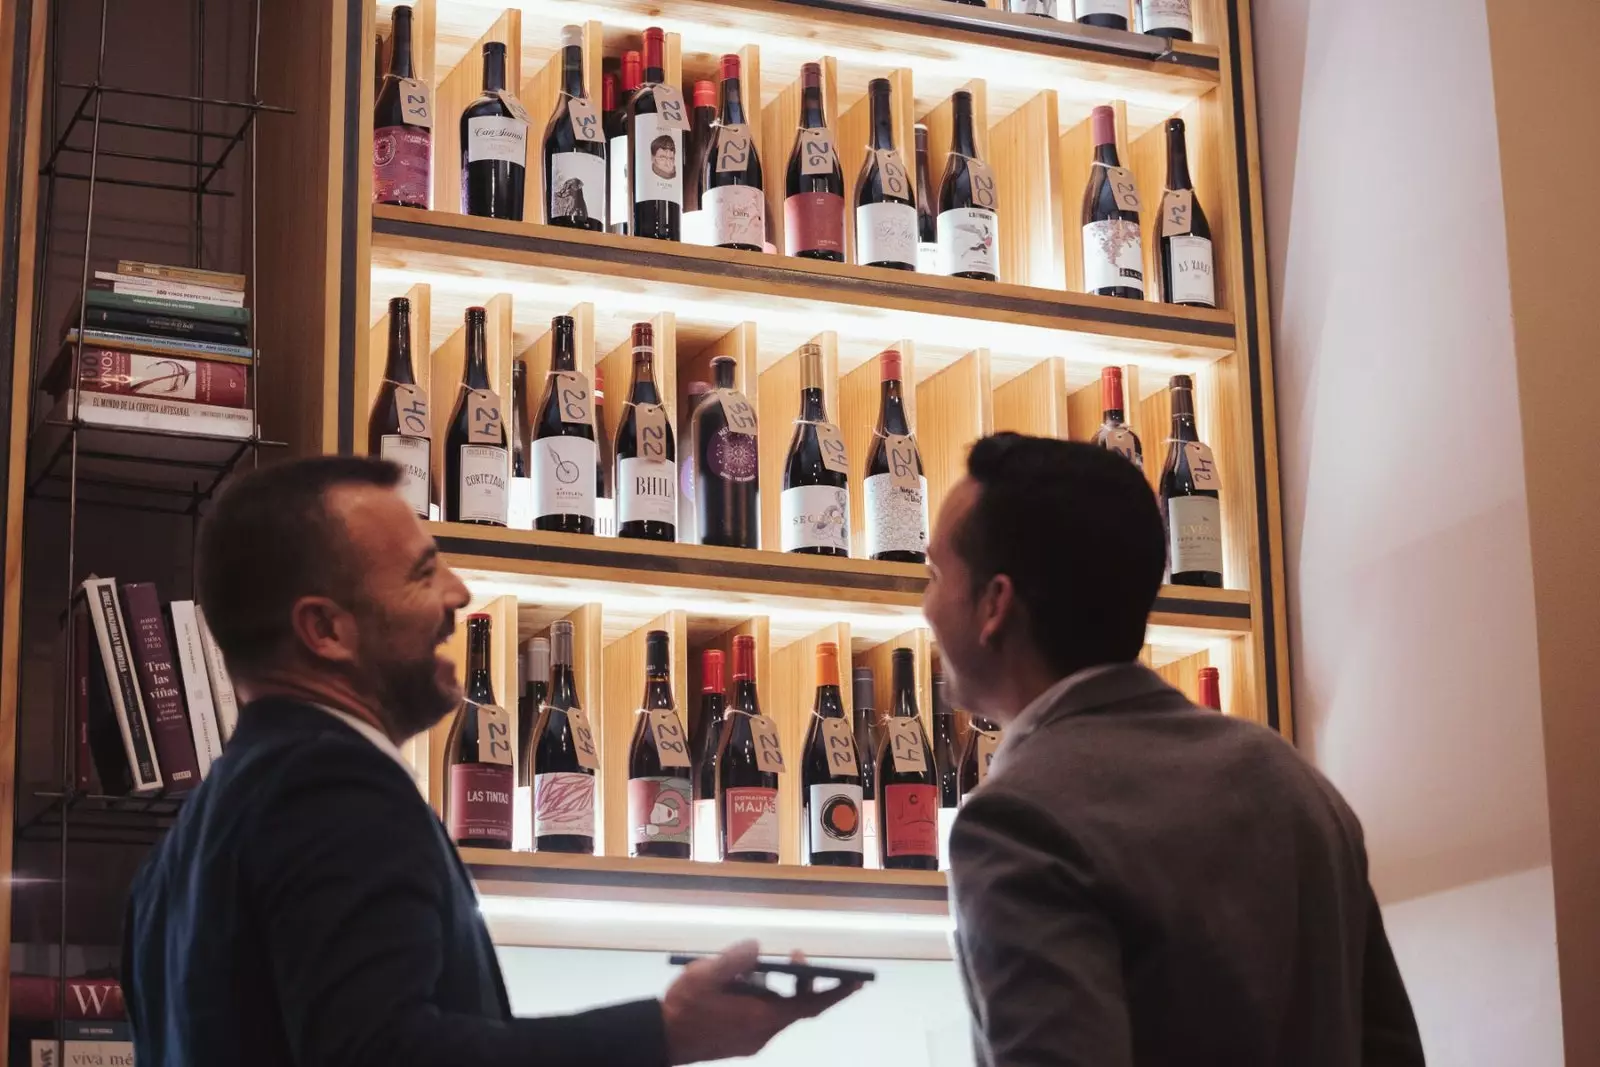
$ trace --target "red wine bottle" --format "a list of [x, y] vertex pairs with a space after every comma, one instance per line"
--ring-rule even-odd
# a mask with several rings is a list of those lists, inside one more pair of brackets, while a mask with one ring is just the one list
[[937, 231], [938, 273], [947, 276], [995, 282], [999, 278], [997, 194], [994, 174], [980, 158], [974, 128], [973, 103], [970, 92], [959, 90], [952, 95], [954, 121], [952, 146], [939, 189]]
[[692, 838], [691, 761], [687, 736], [677, 715], [671, 687], [669, 637], [665, 630], [650, 630], [646, 636], [646, 686], [641, 708], [637, 713], [629, 757], [628, 803], [631, 856], [684, 859], [690, 856]]
[[972, 728], [962, 749], [958, 776], [960, 796], [960, 803], [964, 804], [970, 795], [978, 786], [983, 776], [981, 772], [981, 762], [987, 754], [992, 754], [993, 749], [998, 743], [998, 728], [988, 720], [974, 716], [971, 723]]
[[614, 475], [614, 440], [606, 433], [604, 377], [598, 366], [595, 371], [594, 388], [594, 424], [596, 428], [599, 456], [597, 473], [595, 533], [602, 536], [616, 536], [616, 514], [613, 479]]
[[1128, 30], [1128, 8], [1129, 0], [1075, 0], [1077, 19], [1079, 23], [1111, 29]]
[[759, 252], [764, 249], [766, 229], [762, 171], [753, 133], [747, 122], [742, 100], [739, 55], [727, 54], [720, 59], [720, 112], [715, 141], [704, 163], [702, 203], [711, 246]]
[[446, 821], [452, 841], [461, 846], [510, 849], [512, 840], [514, 772], [511, 724], [505, 710], [496, 706], [490, 673], [490, 615], [473, 613], [467, 620], [468, 647], [467, 698], [452, 724], [445, 744], [447, 767]]
[[881, 850], [885, 869], [938, 869], [938, 824], [939, 792], [937, 769], [919, 714], [915, 696], [914, 654], [910, 648], [896, 648], [892, 654], [893, 697], [884, 745], [879, 756], [877, 781], [882, 798]]
[[1220, 514], [1220, 484], [1210, 449], [1199, 442], [1194, 409], [1192, 378], [1180, 374], [1170, 380], [1172, 412], [1168, 452], [1160, 483], [1160, 495], [1168, 532], [1168, 561], [1171, 584], [1221, 588], [1223, 583], [1223, 553]]
[[1093, 443], [1102, 448], [1119, 453], [1131, 462], [1142, 472], [1144, 468], [1141, 441], [1125, 421], [1125, 407], [1122, 369], [1118, 367], [1107, 367], [1102, 370], [1101, 377], [1103, 420], [1093, 439]]
[[427, 85], [417, 80], [413, 62], [412, 7], [400, 4], [393, 9], [390, 65], [375, 99], [373, 129], [373, 203], [427, 209], [430, 205], [431, 179], [431, 106]]
[[928, 139], [929, 135], [926, 125], [918, 122], [914, 128], [918, 240], [916, 269], [919, 273], [938, 274], [938, 254], [936, 204], [930, 181], [930, 171]]
[[509, 457], [505, 427], [499, 411], [500, 403], [490, 383], [486, 352], [486, 310], [474, 306], [466, 311], [466, 360], [464, 373], [446, 439], [446, 520], [504, 527], [508, 524], [508, 495]]
[[[757, 429], [753, 406], [735, 391], [736, 359], [721, 355], [711, 361], [716, 387], [695, 409], [691, 426], [695, 449], [694, 488], [698, 537], [701, 544], [752, 549], [758, 548], [760, 521], [758, 482], [759, 466]], [[743, 410], [733, 410], [742, 403]]]
[[760, 714], [754, 671], [754, 636], [737, 635], [733, 643], [734, 699], [727, 713], [721, 744], [716, 759], [717, 788], [720, 800], [722, 856], [729, 861], [777, 863], [779, 849], [778, 810], [778, 773], [762, 770], [757, 755], [757, 741], [751, 718]]
[[1190, 306], [1215, 308], [1216, 300], [1211, 232], [1208, 221], [1195, 194], [1188, 167], [1184, 120], [1173, 118], [1166, 121], [1167, 153], [1167, 178], [1158, 225], [1159, 253], [1157, 260], [1159, 292], [1164, 302]]
[[856, 260], [858, 264], [901, 270], [915, 270], [917, 261], [917, 203], [911, 181], [894, 143], [890, 81], [880, 78], [869, 82], [871, 128], [871, 141], [858, 178], [855, 192]]
[[1116, 144], [1114, 111], [1109, 107], [1094, 108], [1091, 121], [1095, 146], [1095, 158], [1085, 193], [1082, 212], [1082, 241], [1085, 291], [1092, 294], [1130, 299], [1144, 299], [1142, 247], [1138, 212], [1119, 206], [1117, 174], [1126, 174], [1120, 168]]
[[573, 318], [563, 315], [551, 319], [552, 357], [539, 407], [531, 458], [534, 529], [592, 535], [595, 529], [595, 494], [597, 490], [598, 452], [587, 384], [576, 372]]
[[706, 166], [706, 161], [716, 142], [715, 126], [718, 113], [716, 84], [710, 81], [702, 80], [694, 83], [691, 128], [686, 148], [689, 164], [686, 173], [682, 222], [683, 242], [705, 246], [711, 244], [706, 215], [702, 211]]
[[560, 619], [551, 625], [549, 695], [542, 707], [533, 739], [533, 839], [535, 851], [586, 854], [594, 854], [596, 772], [580, 758], [579, 741], [572, 725], [572, 714], [580, 708], [574, 673], [573, 623]]
[[527, 150], [528, 123], [525, 110], [506, 89], [506, 45], [498, 41], [483, 44], [483, 93], [465, 108], [460, 119], [462, 212], [469, 215], [518, 221], [522, 220]]
[[1198, 702], [1200, 706], [1219, 711], [1222, 710], [1220, 687], [1220, 677], [1218, 668], [1212, 667], [1201, 667], [1198, 674]]
[[858, 755], [861, 764], [863, 795], [862, 804], [863, 850], [865, 865], [868, 869], [881, 869], [880, 826], [876, 781], [877, 748], [880, 738], [877, 721], [874, 674], [871, 668], [855, 668], [852, 675], [853, 690], [854, 732]]
[[786, 254], [796, 257], [844, 262], [845, 189], [841, 165], [827, 123], [823, 105], [821, 67], [816, 62], [802, 65], [801, 81], [802, 93], [800, 123], [786, 171], [784, 217]]
[[880, 411], [867, 457], [863, 487], [867, 555], [874, 560], [925, 563], [928, 525], [927, 485], [919, 450], [903, 403], [900, 352], [889, 349], [880, 355], [881, 375]]
[[840, 686], [838, 645], [828, 642], [819, 644], [816, 651], [816, 688], [812, 714], [803, 749], [802, 784], [804, 843], [802, 854], [810, 865], [858, 867], [863, 866], [861, 766], [849, 723], [844, 714]]
[[948, 841], [960, 800], [959, 783], [959, 765], [960, 755], [957, 743], [956, 712], [950, 704], [946, 677], [937, 671], [933, 676], [933, 739], [932, 746], [939, 790], [938, 836], [940, 869], [949, 869]]
[[1190, 0], [1137, 0], [1140, 28], [1143, 33], [1165, 37], [1174, 40], [1193, 41], [1193, 24]]
[[632, 328], [633, 374], [629, 397], [620, 422], [615, 445], [618, 537], [671, 541], [676, 539], [676, 501], [677, 477], [675, 441], [671, 423], [656, 386], [653, 369], [653, 327], [647, 323], [637, 323]]
[[607, 141], [608, 163], [608, 227], [610, 232], [625, 235], [629, 232], [630, 214], [629, 156], [627, 134], [627, 105], [642, 83], [642, 58], [639, 52], [630, 50], [624, 53], [620, 67], [620, 94], [604, 102], [606, 110], [603, 124]]
[[517, 784], [519, 788], [532, 788], [535, 729], [549, 693], [551, 650], [549, 638], [539, 637], [530, 640], [526, 647], [523, 662], [523, 690], [518, 702], [517, 719]]
[[800, 410], [785, 462], [780, 509], [781, 546], [783, 551], [818, 555], [849, 556], [849, 517], [848, 462], [841, 433], [827, 418], [823, 385], [821, 347], [808, 342], [800, 348], [802, 388]]
[[601, 116], [596, 114], [586, 94], [583, 67], [583, 31], [581, 26], [565, 26], [562, 31], [562, 83], [558, 100], [545, 129], [542, 145], [545, 220], [550, 224], [596, 232], [605, 230], [607, 165], [605, 133]]
[[368, 430], [368, 452], [399, 465], [403, 474], [397, 490], [416, 514], [423, 519], [430, 518], [430, 505], [436, 494], [431, 465], [431, 432], [426, 393], [417, 386], [411, 353], [410, 301], [402, 296], [389, 301], [389, 334], [385, 376], [370, 414]]
[[681, 215], [683, 199], [684, 135], [687, 119], [680, 96], [663, 110], [665, 72], [664, 65], [664, 32], [652, 26], [644, 31], [644, 82], [628, 101], [626, 116], [630, 164], [628, 176], [631, 208], [629, 233], [635, 236], [674, 241], [681, 240]]
[[714, 862], [720, 859], [721, 850], [717, 801], [717, 753], [722, 741], [725, 708], [724, 655], [720, 649], [706, 649], [702, 655], [702, 688], [694, 780], [694, 859], [701, 861]]

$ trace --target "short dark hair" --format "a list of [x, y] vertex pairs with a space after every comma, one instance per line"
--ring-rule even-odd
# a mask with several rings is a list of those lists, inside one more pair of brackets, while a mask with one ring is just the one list
[[1133, 660], [1142, 648], [1147, 620], [1162, 582], [1166, 552], [1165, 528], [1153, 491], [1140, 472], [1122, 456], [1088, 444], [1002, 432], [979, 440], [970, 450], [966, 470], [981, 492], [952, 538], [952, 546], [970, 570], [978, 589], [997, 573], [1009, 576], [1028, 616], [1031, 640], [1051, 667], [1066, 672], [1097, 664]]
[[675, 155], [676, 151], [676, 144], [674, 138], [669, 135], [660, 135], [653, 140], [650, 147], [651, 155], [663, 150], [671, 152]]
[[349, 605], [358, 590], [359, 561], [350, 558], [341, 524], [327, 510], [327, 493], [340, 486], [396, 487], [402, 475], [398, 466], [385, 460], [351, 456], [323, 456], [270, 465], [233, 480], [203, 519], [198, 536], [196, 573], [198, 598], [209, 627], [231, 669], [247, 668], [268, 664], [290, 634], [290, 608], [300, 597], [325, 594]]

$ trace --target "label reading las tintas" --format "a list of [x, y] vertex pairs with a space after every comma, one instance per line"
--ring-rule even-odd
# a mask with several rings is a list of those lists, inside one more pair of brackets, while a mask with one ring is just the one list
[[533, 510], [535, 517], [554, 515], [574, 515], [593, 518], [595, 513], [597, 445], [592, 439], [574, 436], [556, 436], [539, 439], [533, 443], [532, 456]]
[[982, 273], [998, 276], [998, 223], [995, 211], [979, 208], [960, 208], [940, 213], [937, 222], [937, 273], [948, 276], [964, 273]]
[[628, 803], [631, 844], [636, 846], [655, 843], [690, 844], [692, 840], [692, 808], [690, 780], [684, 777], [656, 775], [629, 779], [628, 785]]
[[508, 764], [492, 763], [465, 763], [452, 765], [448, 768], [450, 785], [448, 812], [449, 831], [454, 841], [489, 844], [510, 843], [512, 836], [512, 795], [514, 784], [512, 767]]
[[917, 263], [917, 219], [915, 206], [894, 201], [862, 205], [856, 209], [857, 262], [861, 264], [892, 263], [913, 266]]
[[458, 514], [452, 517], [457, 521], [470, 521], [506, 525], [509, 519], [508, 492], [509, 467], [507, 450], [503, 447], [486, 445], [461, 445], [460, 450], [460, 477]]
[[535, 775], [533, 789], [534, 837], [564, 835], [593, 837], [595, 832], [595, 779], [593, 775], [574, 772], [551, 772]]
[[848, 507], [848, 492], [845, 488], [822, 485], [792, 487], [782, 491], [780, 499], [781, 549], [787, 553], [803, 548], [821, 548], [847, 551], [849, 546]]
[[863, 491], [867, 552], [869, 556], [891, 551], [925, 552], [927, 540], [928, 516], [926, 478], [918, 475], [916, 487], [895, 486], [890, 474], [877, 474], [864, 479]]
[[632, 163], [633, 203], [666, 201], [682, 206], [682, 153], [683, 131], [667, 126], [657, 114], [642, 114], [635, 117], [635, 153]]
[[645, 521], [677, 524], [676, 486], [676, 464], [670, 460], [653, 460], [637, 458], [624, 458], [619, 461], [617, 492], [619, 523]]
[[1144, 290], [1142, 245], [1138, 223], [1114, 219], [1095, 222], [1083, 226], [1084, 285], [1087, 292], [1116, 287], [1132, 288], [1142, 294]]
[[1170, 297], [1172, 302], [1216, 307], [1212, 243], [1208, 238], [1186, 235], [1170, 238], [1172, 276]]
[[1173, 574], [1193, 572], [1221, 572], [1223, 568], [1222, 531], [1220, 520], [1220, 504], [1216, 498], [1199, 496], [1172, 497], [1167, 503], [1170, 570]]
[[603, 157], [583, 152], [564, 152], [552, 154], [550, 162], [551, 168], [548, 215], [551, 220], [562, 219], [578, 222], [593, 219], [605, 222], [607, 162]]
[[858, 785], [828, 784], [815, 784], [809, 787], [807, 800], [808, 850], [813, 853], [832, 852], [861, 853], [863, 849], [861, 808], [862, 800], [862, 787]]
[[395, 435], [384, 435], [380, 443], [380, 457], [398, 465], [402, 473], [397, 490], [415, 514], [425, 519], [429, 516], [430, 490], [430, 441], [426, 438]]
[[508, 162], [523, 166], [526, 162], [528, 124], [510, 116], [481, 116], [468, 119], [467, 141], [465, 148], [467, 162], [489, 161]]

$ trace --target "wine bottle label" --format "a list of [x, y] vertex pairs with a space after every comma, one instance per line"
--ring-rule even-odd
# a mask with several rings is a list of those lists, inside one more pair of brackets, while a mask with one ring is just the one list
[[710, 245], [725, 246], [736, 244], [752, 245], [760, 249], [765, 239], [765, 198], [761, 190], [748, 186], [720, 186], [705, 190], [702, 200], [703, 210], [710, 220]]
[[595, 779], [593, 775], [574, 772], [550, 772], [534, 774], [533, 796], [534, 836], [567, 835], [593, 837], [595, 833]]
[[849, 497], [846, 488], [824, 485], [798, 486], [783, 490], [780, 498], [781, 514], [781, 550], [791, 552], [804, 548], [821, 548], [849, 551], [848, 507]]
[[606, 497], [596, 497], [596, 517], [595, 532], [597, 536], [615, 536], [617, 532], [616, 510], [614, 498]]
[[909, 267], [917, 264], [917, 212], [912, 205], [894, 202], [863, 204], [856, 209], [856, 224], [857, 262], [861, 264], [884, 263], [903, 264]]
[[878, 802], [874, 799], [864, 799], [861, 804], [863, 835], [864, 868], [869, 869], [882, 869], [879, 827], [879, 813]]
[[757, 438], [752, 434], [733, 432], [727, 427], [721, 427], [706, 446], [706, 470], [712, 476], [729, 482], [742, 483], [754, 482], [758, 474], [758, 451]]
[[596, 473], [598, 450], [596, 442], [588, 438], [572, 436], [552, 436], [533, 441], [532, 456], [533, 509], [535, 517], [558, 515], [574, 515], [593, 518], [595, 514]]
[[610, 138], [608, 149], [608, 203], [607, 227], [623, 225], [628, 222], [630, 216], [629, 191], [628, 142], [626, 135]]
[[490, 845], [509, 844], [512, 837], [512, 799], [514, 784], [512, 765], [496, 763], [461, 763], [449, 765], [448, 772], [450, 786], [448, 810], [449, 830], [452, 840]]
[[1172, 269], [1170, 299], [1174, 303], [1200, 304], [1209, 307], [1216, 307], [1213, 267], [1213, 249], [1211, 240], [1202, 237], [1188, 235], [1170, 238], [1170, 256]]
[[914, 856], [938, 856], [938, 789], [933, 784], [890, 784], [883, 787], [884, 803], [883, 817], [884, 853], [887, 857]]
[[662, 843], [689, 845], [692, 841], [692, 819], [691, 784], [687, 777], [657, 775], [632, 778], [628, 782], [628, 804], [631, 845]]
[[916, 268], [917, 272], [927, 274], [939, 274], [939, 245], [935, 242], [919, 242], [917, 246], [917, 253]]
[[1129, 0], [1076, 0], [1076, 14], [1079, 19], [1089, 15], [1112, 15], [1126, 18], [1128, 14]]
[[1142, 246], [1138, 223], [1117, 219], [1089, 223], [1083, 227], [1083, 251], [1085, 288], [1087, 292], [1116, 287], [1132, 288], [1142, 294], [1144, 290]]
[[513, 831], [512, 850], [517, 851], [531, 851], [533, 847], [533, 834], [534, 792], [533, 787], [517, 784], [513, 791]]
[[603, 157], [583, 152], [558, 152], [550, 156], [551, 168], [548, 211], [549, 220], [565, 219], [575, 222], [597, 219], [603, 223], [605, 219], [607, 163]]
[[862, 824], [862, 787], [858, 785], [828, 784], [814, 784], [809, 787], [807, 799], [808, 850], [812, 853], [839, 852], [860, 854], [863, 849]]
[[681, 206], [683, 201], [682, 184], [683, 130], [667, 126], [659, 114], [642, 114], [635, 117], [635, 154], [632, 162], [633, 199], [636, 204], [657, 201], [667, 201]]
[[534, 498], [534, 482], [532, 478], [513, 476], [509, 479], [508, 500], [508, 527], [512, 529], [531, 530], [536, 516]]
[[380, 442], [380, 457], [396, 464], [401, 468], [401, 479], [396, 489], [416, 515], [424, 519], [429, 518], [430, 488], [430, 441], [425, 438], [396, 435], [384, 435]]
[[1140, 0], [1143, 32], [1148, 33], [1164, 29], [1192, 32], [1191, 0]]
[[778, 791], [774, 788], [758, 787], [729, 787], [723, 791], [726, 805], [727, 851], [731, 853], [748, 852], [760, 852], [775, 853], [779, 851]]
[[509, 462], [507, 449], [498, 446], [476, 445], [461, 445], [460, 450], [460, 477], [458, 514], [451, 517], [456, 521], [473, 521], [507, 525], [509, 518], [508, 495]]
[[692, 859], [702, 862], [720, 862], [720, 829], [717, 819], [717, 800], [713, 797], [695, 800], [693, 806], [693, 828]]
[[938, 853], [939, 857], [938, 866], [940, 870], [950, 870], [950, 863], [949, 843], [951, 832], [960, 807], [946, 807], [940, 806], [938, 813]]
[[465, 149], [467, 163], [483, 161], [507, 162], [525, 166], [527, 151], [527, 124], [515, 118], [506, 116], [480, 116], [469, 118]]
[[1217, 498], [1201, 496], [1175, 496], [1167, 501], [1170, 573], [1206, 572], [1221, 573], [1223, 566], [1222, 528], [1220, 520], [1220, 504]]
[[373, 153], [373, 201], [423, 208], [429, 207], [431, 156], [431, 133], [427, 128], [403, 125], [377, 128], [374, 132]]
[[872, 475], [864, 480], [863, 490], [867, 555], [872, 556], [891, 551], [922, 552], [926, 550], [928, 522], [927, 487], [926, 478], [918, 474], [916, 488], [894, 485], [890, 473]]
[[1052, 18], [1057, 18], [1057, 0], [1009, 0], [1008, 9], [1014, 13], [1042, 16]]
[[645, 521], [675, 524], [677, 514], [676, 491], [676, 464], [670, 460], [650, 460], [638, 458], [624, 458], [619, 461], [617, 521], [621, 524], [639, 521]]
[[704, 210], [684, 211], [680, 217], [680, 234], [683, 243], [709, 247], [713, 245], [710, 213]]
[[833, 193], [822, 192], [818, 193], [802, 193], [787, 197], [784, 204], [785, 240], [786, 255], [794, 256], [804, 252], [826, 252], [844, 255], [844, 237], [845, 202], [843, 197]]
[[947, 276], [970, 272], [985, 273], [998, 276], [998, 221], [995, 211], [982, 208], [960, 208], [940, 213], [937, 223], [937, 273]]

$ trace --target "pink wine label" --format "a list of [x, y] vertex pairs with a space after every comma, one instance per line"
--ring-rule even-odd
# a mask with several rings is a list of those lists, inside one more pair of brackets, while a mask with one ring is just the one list
[[375, 202], [394, 203], [425, 208], [429, 205], [431, 157], [431, 132], [426, 128], [402, 125], [374, 129], [373, 156], [373, 197]]
[[714, 476], [734, 482], [750, 482], [756, 479], [758, 472], [757, 438], [753, 435], [731, 432], [726, 426], [717, 431], [707, 449], [707, 469]]
[[449, 766], [450, 789], [448, 811], [448, 828], [452, 839], [458, 842], [492, 845], [509, 844], [512, 838], [514, 770], [510, 764], [482, 763], [465, 763]]
[[591, 774], [572, 772], [549, 772], [535, 775], [533, 790], [534, 836], [566, 835], [593, 837], [595, 832], [595, 777]]
[[690, 844], [692, 840], [693, 816], [690, 780], [684, 777], [664, 776], [643, 776], [628, 781], [628, 803], [631, 844], [636, 845], [659, 843]]
[[727, 852], [778, 852], [778, 827], [777, 789], [761, 787], [732, 787], [724, 791], [727, 814], [726, 830]]
[[932, 784], [889, 784], [884, 789], [883, 833], [885, 855], [889, 857], [906, 856], [936, 856], [938, 852], [938, 789]]
[[845, 202], [841, 195], [824, 193], [801, 193], [787, 198], [784, 205], [786, 253], [791, 256], [804, 252], [824, 251], [842, 254], [844, 247]]

